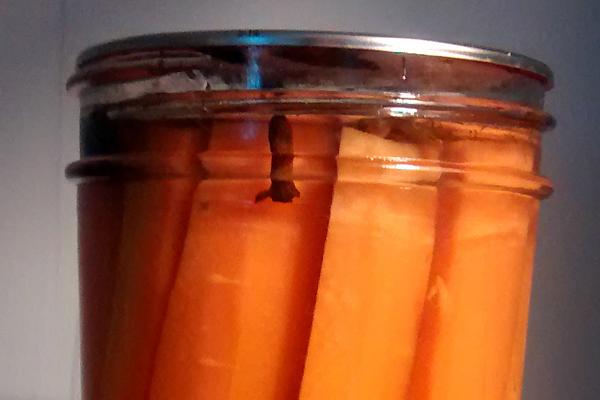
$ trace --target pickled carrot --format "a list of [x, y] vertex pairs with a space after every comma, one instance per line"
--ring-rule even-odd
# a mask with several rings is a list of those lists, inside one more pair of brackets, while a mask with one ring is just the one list
[[[154, 355], [160, 334], [167, 301], [179, 261], [183, 241], [187, 226], [196, 178], [191, 175], [187, 177], [155, 179], [138, 179], [124, 182], [122, 195], [123, 211], [112, 301], [108, 335], [99, 388], [99, 398], [114, 400], [130, 400], [145, 399], [152, 373]], [[142, 124], [119, 134], [119, 138], [123, 143], [123, 148], [127, 147], [127, 140], [136, 140], [128, 135], [137, 135], [139, 150], [148, 151], [153, 159], [163, 158], [166, 167], [192, 173], [194, 167], [197, 141], [200, 137], [200, 129], [193, 124], [179, 123], [160, 124], [154, 123], [147, 126]]]
[[99, 399], [102, 372], [108, 339], [112, 308], [112, 298], [119, 248], [122, 214], [122, 183], [113, 181], [82, 183], [78, 186], [79, 266], [81, 322], [82, 392], [83, 399]]
[[[521, 280], [521, 290], [519, 295], [518, 306], [517, 322], [511, 355], [505, 398], [507, 400], [520, 400], [521, 396], [525, 358], [525, 349], [527, 334], [530, 298], [532, 283], [533, 262], [535, 250], [537, 225], [536, 221], [532, 222], [527, 241], [526, 255], [523, 273]], [[535, 212], [534, 220], [537, 218], [537, 209]]]
[[[442, 176], [439, 198], [435, 249], [426, 304], [424, 310], [409, 394], [409, 400], [505, 400], [516, 333], [518, 328], [524, 273], [530, 262], [527, 256], [528, 236], [533, 227], [537, 208], [537, 199], [508, 191], [469, 187], [472, 178], [467, 171], [458, 183]], [[532, 171], [535, 158], [529, 147], [513, 143], [494, 147], [494, 142], [464, 139], [445, 143], [442, 160], [470, 165], [486, 165]]]
[[[332, 196], [332, 184], [326, 181], [296, 181], [295, 185], [300, 194], [290, 202], [276, 202], [269, 198], [257, 202], [256, 196], [270, 186], [267, 179], [213, 179], [199, 182], [195, 191], [193, 208], [180, 267], [169, 303], [167, 315], [158, 351], [150, 398], [155, 400], [172, 399], [199, 399], [230, 400], [239, 399], [286, 400], [297, 397], [304, 363]], [[232, 124], [224, 121], [214, 123], [210, 150], [203, 154], [203, 162], [209, 172], [216, 173], [218, 168], [231, 168], [225, 151], [248, 151], [252, 160], [237, 159], [244, 167], [264, 172], [265, 162], [259, 155], [268, 155], [267, 124], [263, 122], [244, 121]], [[337, 151], [336, 135], [327, 124], [308, 126], [293, 126], [294, 152], [300, 152], [316, 145], [333, 154]]]
[[371, 160], [364, 169], [361, 161], [368, 157], [398, 157], [419, 158], [424, 152], [425, 146], [397, 142], [345, 127], [341, 137], [338, 178], [335, 187], [314, 319], [300, 396], [300, 400], [343, 399], [402, 399], [405, 393], [412, 364], [419, 320], [424, 300], [433, 248], [436, 189], [432, 187], [412, 185], [422, 177], [418, 172], [387, 169], [378, 164], [373, 170]]

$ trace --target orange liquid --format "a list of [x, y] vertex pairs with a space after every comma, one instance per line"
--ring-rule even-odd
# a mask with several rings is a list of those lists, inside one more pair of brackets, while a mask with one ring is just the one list
[[[386, 130], [361, 125], [362, 131], [341, 126], [341, 119], [329, 117], [288, 117], [293, 134], [293, 182], [300, 196], [286, 203], [256, 196], [270, 187], [273, 176], [268, 118], [244, 119], [236, 118], [207, 121], [113, 121], [104, 127], [103, 143], [86, 142], [87, 150], [105, 158], [93, 172], [105, 168], [111, 180], [90, 180], [79, 185], [80, 270], [82, 317], [83, 392], [85, 400], [248, 399], [265, 400], [314, 399], [367, 400], [517, 400], [520, 395], [538, 199], [493, 186], [494, 175], [479, 176], [468, 169], [484, 166], [534, 171], [535, 157], [527, 146], [502, 145], [502, 152], [493, 152], [493, 142], [479, 143], [452, 137], [458, 126], [418, 126], [404, 123]], [[467, 165], [466, 173], [450, 173], [446, 163]], [[512, 174], [502, 175], [499, 186], [511, 184]]]

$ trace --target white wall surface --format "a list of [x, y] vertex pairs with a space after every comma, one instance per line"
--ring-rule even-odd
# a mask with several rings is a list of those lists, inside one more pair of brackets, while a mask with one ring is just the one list
[[[72, 190], [63, 191], [62, 166], [62, 142], [60, 130], [62, 83], [61, 70], [61, 47], [62, 31], [60, 2], [49, 0], [32, 1], [0, 0], [0, 399], [66, 399], [71, 390], [75, 358], [76, 304], [76, 283], [73, 253], [73, 228], [65, 224], [61, 214], [63, 201], [72, 207]], [[69, 247], [69, 255], [63, 254], [63, 245]]]
[[77, 157], [77, 105], [75, 99], [63, 96], [62, 85], [72, 70], [76, 54], [90, 44], [127, 35], [163, 31], [238, 28], [285, 28], [360, 31], [473, 43], [515, 50], [549, 62], [557, 76], [556, 87], [549, 97], [548, 108], [558, 119], [559, 128], [545, 138], [543, 171], [555, 181], [557, 193], [543, 204], [527, 358], [524, 400], [594, 400], [600, 398], [600, 346], [596, 343], [600, 333], [600, 211], [596, 208], [600, 198], [600, 111], [600, 81], [598, 74], [600, 59], [600, 3], [596, 0], [464, 0], [450, 1], [370, 0], [293, 0], [211, 1], [73, 0], [0, 0], [0, 253], [0, 399], [77, 399], [76, 351], [75, 208], [73, 187], [62, 180], [63, 165]]

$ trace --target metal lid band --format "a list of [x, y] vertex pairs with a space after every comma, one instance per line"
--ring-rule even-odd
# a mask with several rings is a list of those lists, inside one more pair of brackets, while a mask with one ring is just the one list
[[540, 61], [518, 54], [500, 50], [434, 41], [386, 36], [349, 33], [306, 31], [261, 30], [240, 30], [236, 31], [207, 31], [168, 33], [137, 36], [113, 41], [88, 48], [78, 57], [77, 64], [81, 67], [104, 57], [128, 52], [161, 49], [172, 49], [220, 46], [236, 46], [240, 47], [263, 46], [311, 47], [373, 50], [385, 52], [446, 58], [484, 63], [511, 68], [532, 76], [543, 82], [546, 89], [551, 89], [553, 82], [553, 76], [549, 67]]

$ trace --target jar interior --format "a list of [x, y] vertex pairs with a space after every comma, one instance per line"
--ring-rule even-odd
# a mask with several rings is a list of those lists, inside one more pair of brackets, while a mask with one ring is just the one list
[[541, 120], [522, 106], [479, 103], [408, 107], [405, 99], [394, 103], [389, 96], [339, 95], [333, 100], [267, 93], [242, 101], [243, 93], [233, 93], [163, 95], [117, 105], [91, 106], [83, 110], [81, 124], [81, 160], [70, 165], [66, 172], [79, 183], [80, 266], [84, 387], [85, 399], [205, 398], [216, 399], [290, 399], [496, 399], [519, 398], [536, 225], [539, 199], [551, 193], [548, 181], [538, 175]]

